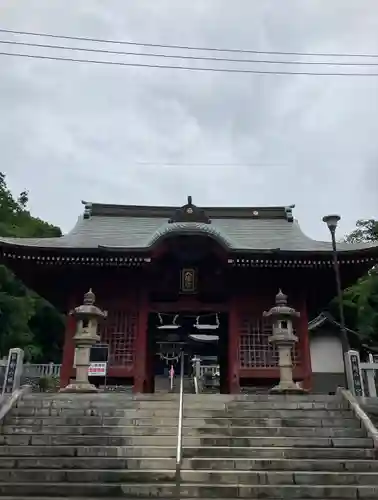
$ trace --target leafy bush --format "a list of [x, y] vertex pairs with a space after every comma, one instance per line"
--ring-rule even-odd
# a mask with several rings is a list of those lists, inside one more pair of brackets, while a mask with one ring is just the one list
[[41, 392], [52, 392], [56, 390], [59, 386], [59, 378], [52, 376], [44, 376], [39, 379], [38, 384], [39, 388]]

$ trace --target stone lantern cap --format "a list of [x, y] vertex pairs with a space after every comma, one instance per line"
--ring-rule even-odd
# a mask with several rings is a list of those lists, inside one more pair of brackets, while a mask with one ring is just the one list
[[91, 288], [84, 296], [83, 304], [73, 309], [69, 314], [79, 319], [88, 318], [92, 318], [105, 319], [107, 316], [107, 312], [100, 309], [99, 307], [95, 306], [95, 301], [96, 297]]
[[287, 305], [287, 295], [284, 294], [281, 289], [280, 289], [275, 299], [275, 306], [268, 311], [263, 311], [263, 316], [272, 318], [272, 320], [289, 318], [300, 317], [300, 313], [295, 310]]

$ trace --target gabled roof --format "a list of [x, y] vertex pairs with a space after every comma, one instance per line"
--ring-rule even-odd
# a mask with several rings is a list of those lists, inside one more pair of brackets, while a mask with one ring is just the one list
[[[327, 324], [331, 325], [339, 329], [341, 329], [340, 323], [336, 321], [330, 313], [326, 312], [322, 312], [308, 323], [308, 330], [311, 332], [315, 332], [319, 328]], [[354, 330], [350, 329], [346, 327], [345, 330], [349, 333], [359, 338], [359, 333]]]
[[[79, 217], [77, 224], [67, 235], [55, 238], [0, 238], [0, 247], [47, 249], [107, 250], [120, 251], [148, 251], [165, 239], [173, 235], [203, 235], [214, 239], [229, 252], [249, 253], [292, 253], [331, 254], [331, 243], [313, 240], [304, 234], [292, 214], [292, 207], [196, 207], [188, 196], [188, 203], [180, 208], [172, 207], [95, 204], [86, 202], [83, 216]], [[378, 256], [378, 244], [362, 244], [352, 245], [340, 242], [337, 249], [341, 253], [352, 253]]]

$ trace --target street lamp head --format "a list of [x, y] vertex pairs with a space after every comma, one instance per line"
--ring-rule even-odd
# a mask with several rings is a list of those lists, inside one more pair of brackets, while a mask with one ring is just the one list
[[336, 230], [338, 223], [341, 218], [339, 215], [326, 215], [328, 216], [324, 216], [322, 220], [326, 223], [330, 231], [333, 232]]

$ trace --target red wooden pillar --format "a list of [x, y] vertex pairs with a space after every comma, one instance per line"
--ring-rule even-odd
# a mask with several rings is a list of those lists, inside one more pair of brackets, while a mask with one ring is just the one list
[[72, 375], [74, 359], [75, 351], [75, 343], [73, 339], [76, 331], [76, 322], [75, 318], [68, 313], [66, 317], [66, 324], [64, 342], [62, 363], [60, 375], [60, 387], [62, 388], [66, 387], [69, 383]]
[[240, 377], [239, 354], [239, 321], [240, 321], [238, 308], [236, 299], [231, 299], [229, 313], [229, 324], [228, 347], [228, 390], [230, 394], [235, 394], [240, 392]]
[[300, 310], [299, 327], [300, 346], [302, 358], [304, 376], [303, 383], [303, 387], [308, 390], [310, 390], [312, 385], [312, 375], [311, 360], [310, 343], [308, 327], [308, 322], [307, 307], [306, 300], [302, 298]]
[[133, 391], [136, 393], [145, 393], [148, 389], [148, 342], [147, 333], [148, 335], [148, 304], [147, 293], [143, 290], [141, 290], [139, 295], [138, 306], [138, 319], [134, 351], [134, 386]]

